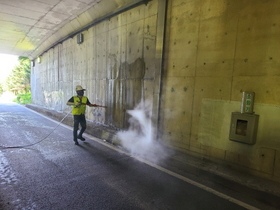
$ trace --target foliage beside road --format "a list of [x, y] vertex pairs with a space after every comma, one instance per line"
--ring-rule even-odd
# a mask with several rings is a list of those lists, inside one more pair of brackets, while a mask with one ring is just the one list
[[15, 66], [6, 80], [3, 84], [0, 84], [0, 94], [7, 91], [7, 92], [11, 92], [17, 97], [13, 100], [16, 102], [22, 104], [31, 103], [31, 96], [30, 75], [30, 60], [29, 58], [20, 56], [18, 59], [19, 63], [17, 66]]

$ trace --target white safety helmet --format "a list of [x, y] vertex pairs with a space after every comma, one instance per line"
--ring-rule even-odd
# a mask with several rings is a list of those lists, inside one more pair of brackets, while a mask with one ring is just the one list
[[87, 89], [82, 89], [84, 88], [80, 85], [77, 85], [76, 87], [76, 91], [80, 91], [83, 90], [83, 91]]

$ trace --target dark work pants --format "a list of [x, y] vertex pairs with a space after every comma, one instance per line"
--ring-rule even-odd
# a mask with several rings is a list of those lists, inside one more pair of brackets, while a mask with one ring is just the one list
[[81, 127], [80, 133], [79, 131], [79, 136], [83, 136], [82, 135], [86, 129], [86, 122], [85, 115], [83, 114], [79, 115], [73, 115], [74, 117], [74, 124], [73, 135], [75, 143], [77, 140], [77, 132], [79, 128], [79, 123]]

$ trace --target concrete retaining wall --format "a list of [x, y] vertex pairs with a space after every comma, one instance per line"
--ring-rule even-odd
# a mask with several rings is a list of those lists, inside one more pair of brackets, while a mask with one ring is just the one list
[[[167, 30], [165, 46], [165, 63], [163, 76], [161, 112], [161, 124], [162, 138], [177, 149], [191, 151], [209, 159], [219, 159], [255, 174], [279, 181], [280, 177], [280, 140], [279, 125], [280, 97], [278, 97], [280, 90], [280, 60], [278, 55], [280, 26], [278, 9], [280, 5], [278, 0], [268, 1], [217, 0], [213, 1], [209, 0], [195, 1], [171, 0], [168, 7]], [[250, 145], [229, 141], [229, 134], [231, 113], [240, 111], [242, 91], [250, 91], [255, 92], [255, 113], [260, 115], [256, 144]]]
[[[85, 41], [77, 45], [76, 38], [70, 39], [56, 46], [42, 56], [42, 63], [36, 63], [32, 70], [32, 89], [33, 103], [55, 111], [66, 112], [66, 102], [74, 93], [74, 87], [79, 84], [87, 88], [86, 94], [92, 103], [109, 106], [107, 109], [100, 108], [88, 109], [86, 117], [93, 122], [105, 125], [115, 129], [123, 129], [128, 127], [128, 116], [124, 110], [131, 109], [142, 99], [151, 100], [154, 106], [154, 116], [160, 139], [169, 147], [194, 154], [208, 159], [217, 160], [254, 174], [280, 182], [280, 134], [279, 130], [280, 98], [280, 75], [279, 71], [280, 61], [278, 54], [280, 26], [279, 19], [279, 0], [266, 1], [220, 0], [168, 0], [163, 66], [163, 76], [159, 76], [161, 69], [156, 68], [157, 54], [159, 1], [153, 0], [146, 5], [142, 5], [103, 22], [83, 32]], [[260, 115], [256, 144], [249, 145], [228, 140], [231, 113], [240, 111], [242, 91], [255, 91], [255, 113]], [[161, 92], [159, 89], [158, 78], [160, 78]], [[161, 103], [155, 103], [157, 97]], [[155, 110], [159, 110], [159, 119], [157, 114]]]

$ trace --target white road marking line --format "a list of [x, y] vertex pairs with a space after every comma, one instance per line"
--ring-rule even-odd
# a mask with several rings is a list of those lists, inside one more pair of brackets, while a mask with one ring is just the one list
[[148, 165], [161, 171], [179, 179], [195, 186], [209, 192], [213, 194], [229, 201], [236, 204], [249, 210], [260, 210], [260, 209], [255, 207], [236, 199], [224, 194], [217, 191], [211, 188], [192, 180], [176, 173], [157, 165], [144, 159], [140, 158], [136, 156], [131, 155], [131, 154], [120, 149], [115, 146], [114, 146], [107, 142], [106, 143], [99, 139], [95, 137], [89, 136], [91, 135], [86, 134], [88, 138], [89, 138], [97, 142], [114, 150], [124, 154], [128, 156], [138, 160]]

